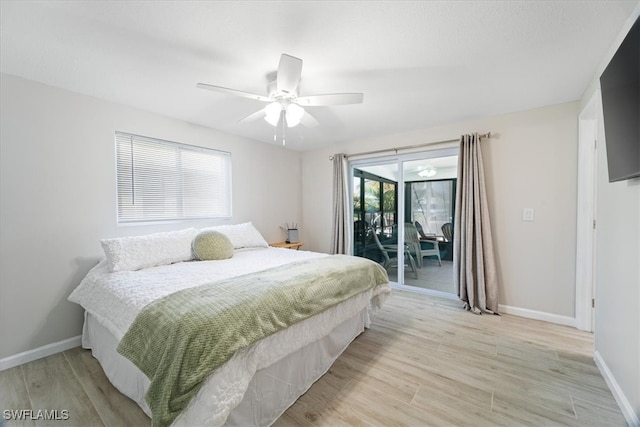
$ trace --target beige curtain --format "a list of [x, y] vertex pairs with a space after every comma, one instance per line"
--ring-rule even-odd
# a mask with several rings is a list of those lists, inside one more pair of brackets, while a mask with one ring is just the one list
[[331, 254], [351, 254], [351, 228], [348, 221], [350, 208], [348, 186], [349, 180], [347, 159], [345, 154], [335, 154], [333, 157], [333, 221], [331, 247]]
[[486, 193], [479, 134], [461, 136], [460, 143], [454, 229], [454, 281], [459, 297], [465, 304], [465, 308], [478, 314], [484, 312], [498, 313], [498, 298], [499, 294]]

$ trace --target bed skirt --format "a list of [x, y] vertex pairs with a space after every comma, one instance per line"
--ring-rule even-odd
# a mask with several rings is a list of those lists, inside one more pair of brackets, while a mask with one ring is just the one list
[[[355, 315], [339, 324], [323, 337], [301, 348], [267, 367], [258, 370], [251, 381], [242, 401], [230, 412], [225, 425], [248, 426], [265, 426], [273, 423], [303, 394], [310, 388], [312, 384], [328, 371], [332, 364], [347, 347], [370, 324], [370, 307], [366, 307]], [[133, 400], [150, 416], [150, 411], [143, 397], [150, 383], [147, 378], [133, 363], [115, 351], [119, 340], [94, 316], [86, 312], [83, 330], [82, 347], [92, 350], [92, 354], [100, 363], [110, 381], [119, 391]], [[189, 407], [188, 411], [198, 411], [198, 407]]]

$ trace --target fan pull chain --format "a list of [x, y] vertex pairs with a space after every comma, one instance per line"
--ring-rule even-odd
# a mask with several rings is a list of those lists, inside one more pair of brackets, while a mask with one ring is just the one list
[[285, 110], [283, 109], [281, 113], [282, 132], [282, 145], [285, 146], [286, 144], [286, 138], [285, 119]]

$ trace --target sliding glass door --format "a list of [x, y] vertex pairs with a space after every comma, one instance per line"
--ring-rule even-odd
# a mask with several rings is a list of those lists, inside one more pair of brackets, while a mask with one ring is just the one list
[[447, 231], [453, 229], [457, 167], [457, 149], [444, 149], [389, 157], [381, 159], [351, 161], [353, 206], [354, 254], [374, 260], [384, 266], [391, 280], [401, 286], [408, 286], [434, 292], [454, 293], [452, 265], [452, 242]]
[[383, 176], [360, 169], [354, 169], [353, 178], [353, 208], [354, 230], [354, 255], [380, 260], [380, 255], [377, 246], [371, 248], [371, 233], [375, 233], [383, 240], [391, 235], [397, 223], [398, 213], [397, 201], [398, 185], [394, 179], [386, 176], [396, 177], [395, 165], [387, 165], [382, 170], [378, 170]]

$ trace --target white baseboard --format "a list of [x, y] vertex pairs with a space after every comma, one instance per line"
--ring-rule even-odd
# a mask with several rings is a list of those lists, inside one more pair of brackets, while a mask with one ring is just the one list
[[6, 370], [23, 364], [61, 352], [81, 345], [81, 335], [70, 338], [54, 343], [49, 344], [35, 349], [30, 350], [14, 355], [1, 359], [0, 360], [0, 371]]
[[630, 427], [640, 427], [640, 420], [634, 410], [633, 407], [628, 400], [609, 369], [599, 352], [596, 350], [594, 353], [594, 360], [600, 372], [604, 378], [607, 384], [623, 414], [627, 422]]
[[[499, 313], [509, 314], [531, 319], [544, 321], [576, 328], [577, 324], [576, 318], [544, 312], [499, 304]], [[441, 291], [402, 285], [395, 282], [390, 282], [392, 288], [414, 292], [449, 299], [458, 300], [458, 296], [456, 294], [446, 293]]]
[[539, 320], [562, 325], [574, 327], [577, 327], [576, 319], [572, 317], [559, 315], [555, 314], [522, 308], [504, 305], [499, 305], [500, 313], [509, 314], [532, 319]]

